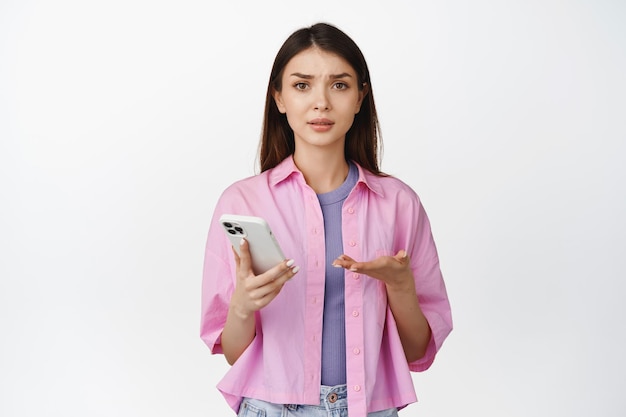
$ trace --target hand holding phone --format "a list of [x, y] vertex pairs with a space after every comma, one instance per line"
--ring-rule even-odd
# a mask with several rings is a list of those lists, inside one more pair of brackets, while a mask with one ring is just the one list
[[284, 260], [285, 257], [268, 224], [263, 218], [252, 216], [247, 216], [228, 214], [223, 214], [219, 220], [232, 245], [238, 254], [240, 254], [240, 242], [243, 237], [247, 240], [251, 256], [253, 272], [258, 275], [265, 272]]

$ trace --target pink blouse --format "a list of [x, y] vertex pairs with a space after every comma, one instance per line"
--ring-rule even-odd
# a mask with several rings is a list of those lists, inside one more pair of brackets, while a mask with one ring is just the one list
[[[256, 313], [256, 337], [219, 383], [218, 388], [236, 412], [244, 396], [281, 404], [318, 404], [320, 388], [322, 320], [325, 272], [324, 224], [316, 194], [306, 183], [290, 156], [276, 167], [261, 174], [237, 182], [226, 189], [217, 203], [209, 231], [206, 248], [202, 292], [201, 336], [213, 353], [222, 353], [220, 339], [236, 280], [232, 249], [217, 219], [224, 213], [260, 216], [267, 220], [286, 257], [294, 259], [300, 270], [269, 305]], [[393, 316], [389, 308], [384, 283], [364, 275], [345, 270], [346, 363], [349, 415], [356, 417], [365, 417], [367, 413], [395, 407], [402, 407], [417, 400], [409, 371], [423, 371], [431, 365], [439, 348], [452, 329], [450, 306], [427, 216], [416, 192], [395, 177], [378, 177], [359, 167], [359, 180], [343, 205], [342, 220], [344, 253], [360, 262], [406, 249], [410, 257], [420, 306], [431, 327], [432, 337], [425, 356], [415, 362], [407, 363]]]

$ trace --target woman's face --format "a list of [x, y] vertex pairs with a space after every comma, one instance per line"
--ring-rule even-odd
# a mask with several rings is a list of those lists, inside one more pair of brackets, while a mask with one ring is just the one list
[[282, 91], [273, 93], [279, 112], [286, 114], [287, 120], [294, 133], [296, 150], [300, 151], [313, 147], [343, 152], [345, 137], [353, 122], [355, 114], [359, 112], [365, 92], [359, 89], [357, 74], [351, 65], [345, 60], [337, 55], [328, 53], [314, 46], [295, 55], [285, 66], [282, 77]]

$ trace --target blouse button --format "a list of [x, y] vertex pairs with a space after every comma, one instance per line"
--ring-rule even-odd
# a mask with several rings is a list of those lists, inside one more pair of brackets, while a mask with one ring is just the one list
[[356, 246], [356, 242], [355, 241], [351, 241], [350, 240], [349, 245], [352, 247]]
[[358, 317], [359, 316], [359, 312], [355, 310], [352, 312], [352, 316], [354, 317]]
[[354, 391], [358, 392], [359, 390], [360, 392], [361, 388], [359, 385], [355, 385], [354, 387]]
[[360, 354], [360, 350], [359, 348], [355, 348], [354, 347], [353, 352], [355, 355], [359, 355]]
[[353, 214], [355, 210], [351, 207], [349, 208], [347, 209], [349, 210], [347, 210], [349, 214]]
[[360, 278], [360, 274], [358, 273], [354, 273], [353, 276], [354, 279], [357, 280]]

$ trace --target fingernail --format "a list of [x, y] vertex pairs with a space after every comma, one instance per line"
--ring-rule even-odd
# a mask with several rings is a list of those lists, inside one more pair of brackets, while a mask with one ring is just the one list
[[337, 268], [341, 268], [342, 266], [334, 262], [332, 264], [333, 267]]
[[245, 241], [243, 238], [240, 240], [240, 246], [244, 246], [243, 245]]
[[352, 266], [349, 270], [352, 272], [356, 272], [357, 270], [357, 268], [353, 267]]
[[291, 259], [287, 261], [286, 264], [287, 267], [291, 267], [295, 262], [294, 259]]
[[292, 270], [294, 274], [298, 272], [300, 269], [300, 267], [299, 266], [295, 266]]

